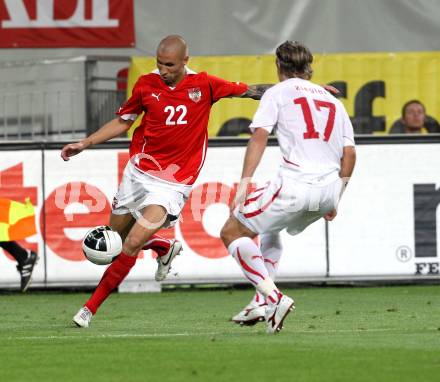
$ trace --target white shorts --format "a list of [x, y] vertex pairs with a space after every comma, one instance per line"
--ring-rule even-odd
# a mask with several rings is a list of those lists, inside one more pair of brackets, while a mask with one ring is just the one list
[[234, 216], [244, 225], [252, 231], [259, 234], [264, 233], [279, 232], [285, 228], [289, 234], [295, 235], [301, 232], [308, 226], [319, 219], [332, 210], [337, 207], [343, 182], [339, 177], [330, 183], [323, 184], [325, 185], [303, 183], [295, 179], [284, 176], [280, 174], [276, 179], [248, 195], [241, 210], [238, 206], [234, 211]]
[[167, 222], [163, 227], [172, 227], [176, 222], [187, 200], [192, 188], [192, 186], [176, 184], [161, 180], [144, 173], [139, 170], [129, 161], [126, 165], [121, 183], [112, 203], [112, 214], [121, 215], [131, 213], [136, 218], [140, 215], [140, 211], [145, 207], [149, 205], [159, 205], [164, 207], [168, 214]]

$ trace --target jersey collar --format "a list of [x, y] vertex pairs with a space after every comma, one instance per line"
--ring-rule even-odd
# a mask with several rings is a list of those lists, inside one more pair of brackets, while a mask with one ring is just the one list
[[[190, 67], [185, 66], [186, 74], [187, 75], [191, 75], [196, 74], [198, 73], [194, 71], [189, 68]], [[156, 69], [151, 72], [151, 73], [156, 74], [160, 74], [159, 70], [157, 69]]]

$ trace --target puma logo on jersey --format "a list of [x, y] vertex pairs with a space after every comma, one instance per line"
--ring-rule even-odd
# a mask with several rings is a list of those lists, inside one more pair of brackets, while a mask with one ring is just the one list
[[158, 93], [157, 95], [154, 93], [150, 94], [158, 100], [156, 101], [159, 101], [159, 97], [161, 93]]

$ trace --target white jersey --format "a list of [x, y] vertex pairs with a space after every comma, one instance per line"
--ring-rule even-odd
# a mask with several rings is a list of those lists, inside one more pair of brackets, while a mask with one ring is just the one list
[[330, 183], [338, 176], [344, 146], [355, 146], [353, 128], [348, 115], [342, 103], [323, 88], [309, 81], [297, 78], [292, 78], [281, 82], [270, 88], [265, 92], [250, 127], [253, 132], [257, 128], [262, 128], [271, 133], [275, 126], [279, 144], [283, 158], [281, 165], [283, 174], [308, 183]]

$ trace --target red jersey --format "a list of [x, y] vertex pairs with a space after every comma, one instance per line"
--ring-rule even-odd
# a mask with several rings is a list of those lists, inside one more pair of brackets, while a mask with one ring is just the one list
[[132, 95], [119, 110], [117, 114], [121, 116], [126, 115], [131, 119], [144, 112], [141, 124], [134, 132], [130, 148], [130, 155], [138, 169], [151, 175], [170, 182], [190, 185], [195, 182], [203, 165], [207, 148], [208, 134], [207, 128], [212, 105], [221, 98], [243, 94], [248, 88], [246, 84], [237, 82], [231, 82], [209, 75], [205, 72], [195, 73], [187, 70], [187, 75], [179, 82], [175, 88], [171, 88], [164, 83], [160, 77], [159, 72], [157, 71], [140, 77], [133, 88]]

